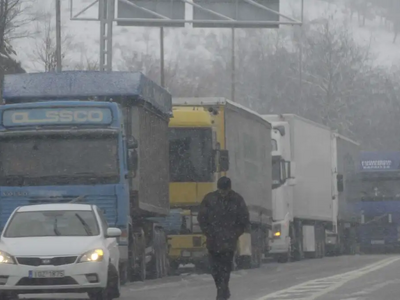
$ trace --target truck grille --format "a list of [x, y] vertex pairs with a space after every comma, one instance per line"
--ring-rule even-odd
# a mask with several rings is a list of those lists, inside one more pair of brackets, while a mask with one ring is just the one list
[[36, 266], [45, 265], [50, 265], [57, 266], [62, 265], [71, 264], [75, 262], [77, 258], [77, 256], [70, 256], [66, 257], [54, 257], [50, 259], [37, 257], [16, 257], [18, 263], [22, 265]]

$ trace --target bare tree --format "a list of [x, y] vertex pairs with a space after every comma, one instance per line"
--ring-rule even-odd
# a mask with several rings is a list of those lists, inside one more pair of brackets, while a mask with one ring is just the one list
[[[51, 14], [47, 13], [42, 15], [36, 22], [36, 31], [38, 36], [35, 40], [33, 49], [30, 56], [34, 64], [39, 64], [41, 70], [47, 72], [51, 71], [55, 71], [57, 66], [56, 43], [55, 24]], [[70, 35], [64, 34], [61, 41], [61, 47], [62, 51], [61, 55], [63, 62], [64, 66], [68, 64], [67, 53], [71, 49], [72, 45], [72, 39]]]
[[82, 59], [79, 63], [75, 63], [73, 66], [73, 69], [76, 70], [96, 71], [100, 70], [99, 63], [97, 60], [92, 60], [88, 58], [87, 59], [86, 55], [84, 60]]
[[32, 2], [31, 0], [0, 0], [0, 95], [2, 89], [1, 85], [5, 74], [21, 72], [24, 72], [21, 66], [14, 57], [16, 54], [11, 45], [11, 43], [14, 39], [27, 35], [23, 28], [26, 24], [32, 20], [31, 16], [29, 13], [29, 9]]

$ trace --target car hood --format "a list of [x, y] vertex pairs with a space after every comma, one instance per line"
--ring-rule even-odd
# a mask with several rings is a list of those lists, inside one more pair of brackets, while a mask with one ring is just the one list
[[13, 256], [57, 256], [80, 255], [93, 249], [100, 248], [102, 243], [99, 236], [91, 237], [92, 236], [76, 237], [41, 237], [19, 238], [2, 238], [0, 242], [0, 250], [5, 251]]

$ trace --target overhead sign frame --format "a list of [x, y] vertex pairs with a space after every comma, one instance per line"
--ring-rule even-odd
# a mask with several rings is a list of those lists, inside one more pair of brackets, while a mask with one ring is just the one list
[[[70, 0], [70, 19], [82, 21], [102, 21], [105, 15], [101, 12], [104, 8], [112, 6], [112, 14], [105, 17], [115, 22], [119, 25], [126, 26], [177, 27], [183, 27], [187, 24], [191, 24], [195, 27], [212, 28], [276, 28], [280, 25], [302, 25], [303, 21], [303, 14], [304, 0], [299, 0], [301, 13], [300, 20], [280, 12], [280, 2], [283, 0], [95, 0], [91, 3], [77, 11], [74, 10], [74, 0]], [[100, 9], [97, 18], [83, 16], [85, 12], [96, 6]], [[192, 15], [186, 13], [188, 6], [192, 8]], [[176, 7], [180, 11], [173, 11]]]
[[[281, 25], [303, 25], [304, 0], [297, 0], [300, 4], [300, 18], [294, 18], [280, 12], [280, 0], [95, 0], [91, 3], [75, 11], [74, 6], [74, 0], [70, 0], [70, 19], [77, 21], [100, 21], [100, 71], [112, 71], [113, 23], [123, 26], [161, 27], [160, 38], [163, 44], [163, 27], [184, 27], [188, 24], [195, 28], [277, 28]], [[93, 7], [98, 9], [97, 17], [87, 17], [83, 15]], [[133, 16], [125, 15], [125, 11], [117, 8], [122, 4], [129, 10], [135, 12]], [[186, 11], [191, 10], [191, 14]]]

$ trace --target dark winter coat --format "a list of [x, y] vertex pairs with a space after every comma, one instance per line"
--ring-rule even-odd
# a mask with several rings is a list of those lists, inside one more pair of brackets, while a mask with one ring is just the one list
[[249, 213], [244, 200], [241, 195], [231, 190], [224, 198], [219, 191], [215, 191], [206, 195], [201, 204], [198, 216], [198, 221], [201, 229], [207, 238], [207, 247], [209, 251], [235, 251], [238, 239], [244, 232], [249, 223]]

